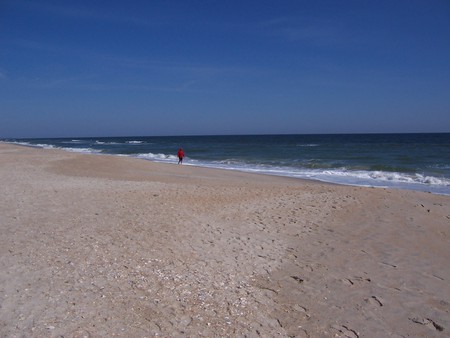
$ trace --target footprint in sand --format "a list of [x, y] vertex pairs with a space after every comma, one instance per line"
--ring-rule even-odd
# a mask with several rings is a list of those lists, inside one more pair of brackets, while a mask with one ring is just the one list
[[350, 286], [355, 284], [354, 283], [351, 279], [347, 278], [345, 278], [343, 279], [340, 280], [345, 284]]
[[419, 324], [424, 325], [429, 328], [432, 329], [442, 332], [444, 329], [444, 327], [438, 324], [432, 320], [428, 318], [414, 317], [408, 319], [412, 321], [413, 322]]
[[302, 284], [304, 281], [305, 280], [297, 276], [291, 276], [292, 280], [293, 279], [300, 284]]
[[375, 296], [371, 296], [370, 298], [366, 298], [365, 301], [369, 304], [382, 307], [383, 305], [382, 301], [378, 298]]
[[344, 325], [342, 326], [335, 325], [331, 327], [339, 332], [338, 333], [336, 336], [350, 338], [359, 338], [359, 334], [354, 330]]
[[371, 282], [371, 280], [370, 278], [366, 278], [357, 276], [350, 278], [344, 278], [340, 280], [346, 285], [350, 286], [361, 283], [366, 282]]

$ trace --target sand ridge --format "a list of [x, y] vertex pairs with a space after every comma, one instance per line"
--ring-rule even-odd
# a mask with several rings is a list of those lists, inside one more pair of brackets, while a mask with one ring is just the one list
[[131, 337], [245, 336], [346, 337], [435, 337], [450, 336], [450, 267], [450, 197], [410, 191], [349, 187], [261, 175], [155, 163], [129, 158], [80, 154], [0, 144], [0, 180], [2, 188], [0, 207], [1, 244], [0, 249], [0, 336]]

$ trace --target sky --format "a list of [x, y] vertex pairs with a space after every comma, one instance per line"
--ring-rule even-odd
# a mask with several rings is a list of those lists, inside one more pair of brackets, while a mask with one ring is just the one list
[[332, 0], [298, 0], [252, 1], [238, 0], [124, 1], [0, 0], [0, 138], [193, 135], [246, 134], [384, 133], [401, 132], [450, 132], [450, 0]]

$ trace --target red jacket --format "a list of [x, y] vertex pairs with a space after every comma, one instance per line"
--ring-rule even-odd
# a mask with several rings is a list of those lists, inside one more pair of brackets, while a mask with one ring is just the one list
[[178, 152], [178, 157], [180, 158], [184, 158], [185, 155], [183, 149], [179, 149]]

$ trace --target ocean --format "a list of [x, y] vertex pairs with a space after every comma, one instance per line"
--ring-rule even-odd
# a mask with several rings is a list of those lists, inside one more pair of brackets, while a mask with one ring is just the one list
[[225, 169], [322, 181], [347, 185], [408, 189], [450, 195], [450, 133], [426, 133], [421, 134], [352, 134], [320, 135], [256, 135], [210, 136], [131, 137], [48, 138], [32, 139], [3, 139], [4, 142], [43, 148], [58, 148], [69, 151], [93, 154], [110, 154], [120, 156], [128, 156], [152, 161], [176, 164], [178, 159], [176, 155], [179, 148], [183, 148], [186, 155], [183, 165], [187, 165]]

